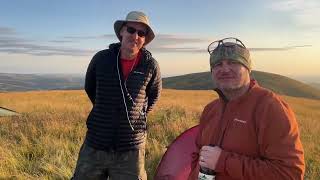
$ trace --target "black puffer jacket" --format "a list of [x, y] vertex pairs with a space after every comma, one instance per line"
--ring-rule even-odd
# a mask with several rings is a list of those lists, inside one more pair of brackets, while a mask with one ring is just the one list
[[126, 81], [123, 80], [121, 66], [119, 60], [120, 56], [119, 52], [120, 44], [111, 44], [108, 49], [100, 51], [94, 56], [89, 65], [86, 76], [85, 85], [85, 90], [90, 99], [93, 104], [93, 107], [87, 119], [87, 127], [88, 129], [85, 143], [94, 148], [102, 150], [109, 150], [126, 151], [134, 149], [138, 149], [140, 144], [145, 141], [146, 129], [146, 115], [153, 107], [160, 95], [162, 84], [159, 66], [149, 51], [143, 48], [140, 50], [142, 51], [140, 63], [132, 71], [129, 75]]

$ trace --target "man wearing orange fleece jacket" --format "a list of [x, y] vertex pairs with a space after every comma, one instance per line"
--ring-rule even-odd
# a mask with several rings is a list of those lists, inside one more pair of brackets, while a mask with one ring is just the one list
[[235, 38], [226, 38], [209, 44], [208, 50], [210, 54], [210, 65], [214, 84], [219, 95], [219, 99], [215, 100], [207, 105], [202, 114], [200, 122], [200, 130], [196, 142], [199, 151], [192, 164], [192, 171], [189, 178], [191, 180], [198, 179], [199, 167], [212, 169], [216, 174], [216, 180], [298, 180], [303, 179], [305, 167], [303, 150], [299, 135], [299, 131], [295, 116], [290, 107], [278, 96], [272, 92], [259, 86], [255, 80], [250, 79], [251, 67], [251, 63], [249, 51], [241, 41]]

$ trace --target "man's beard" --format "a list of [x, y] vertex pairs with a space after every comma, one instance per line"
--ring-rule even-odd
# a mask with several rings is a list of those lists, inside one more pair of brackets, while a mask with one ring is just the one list
[[[240, 93], [242, 89], [245, 89], [247, 84], [247, 82], [246, 84], [247, 80], [243, 80], [243, 81], [233, 84], [229, 85], [221, 85], [217, 84], [218, 89], [219, 89], [223, 92], [227, 93], [232, 94], [239, 92]], [[250, 83], [250, 80], [249, 81]]]
[[227, 87], [222, 87], [218, 89], [221, 89], [222, 91], [231, 92], [240, 90], [245, 86], [242, 84], [236, 84], [238, 85], [233, 85], [230, 87], [231, 86]]
[[228, 93], [232, 93], [240, 91], [242, 88], [245, 88], [245, 86], [237, 86], [233, 87], [223, 88], [221, 90], [224, 92]]

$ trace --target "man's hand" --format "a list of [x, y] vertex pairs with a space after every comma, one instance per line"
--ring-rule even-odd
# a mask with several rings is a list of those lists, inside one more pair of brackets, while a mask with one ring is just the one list
[[213, 170], [215, 169], [219, 158], [222, 150], [220, 147], [216, 146], [212, 147], [213, 146], [203, 146], [200, 151], [199, 164], [200, 166], [208, 168]]

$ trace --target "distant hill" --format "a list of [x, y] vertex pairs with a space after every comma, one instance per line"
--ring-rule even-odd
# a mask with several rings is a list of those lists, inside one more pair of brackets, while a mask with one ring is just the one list
[[320, 83], [311, 83], [310, 85], [320, 90]]
[[[253, 76], [258, 82], [261, 86], [280, 94], [297, 97], [302, 97], [314, 99], [320, 99], [320, 90], [310, 86], [306, 84], [287, 77], [275, 74], [257, 71], [253, 71]], [[165, 88], [185, 90], [208, 90], [213, 89], [210, 72], [203, 72], [201, 73], [196, 73], [179, 76], [164, 78], [163, 81], [163, 87]]]
[[[0, 73], [0, 92], [15, 91], [45, 90], [55, 90], [78, 89], [83, 89], [84, 85], [84, 75], [55, 74], [47, 74], [43, 75], [37, 74], [20, 74]], [[275, 74], [257, 71], [253, 71], [253, 75], [260, 85], [264, 87], [272, 90], [277, 93], [290, 96], [320, 99], [320, 90], [316, 88], [301, 82], [292, 79], [287, 77]], [[163, 80], [163, 88], [186, 90], [208, 90], [212, 89], [212, 84], [210, 72], [203, 72], [201, 73], [197, 73], [165, 78]]]
[[68, 89], [82, 89], [83, 87], [84, 82], [84, 78], [79, 75], [53, 74], [47, 74], [43, 75], [33, 74], [16, 74], [4, 73], [0, 73], [0, 92], [13, 91], [22, 91], [37, 90]]

